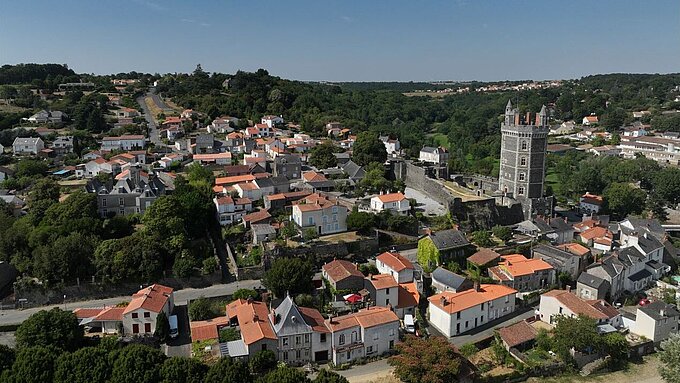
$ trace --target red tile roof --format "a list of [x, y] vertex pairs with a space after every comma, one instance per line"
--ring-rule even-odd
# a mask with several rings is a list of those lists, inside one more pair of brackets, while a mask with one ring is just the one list
[[380, 201], [384, 203], [395, 202], [401, 201], [406, 199], [406, 198], [401, 192], [384, 194], [377, 196], [377, 197]]
[[500, 257], [503, 261], [499, 262], [499, 267], [515, 278], [521, 276], [534, 274], [538, 271], [554, 269], [551, 265], [540, 259], [528, 259], [520, 254], [512, 254]]
[[415, 282], [399, 284], [398, 289], [398, 301], [397, 308], [404, 308], [413, 307], [418, 305], [420, 299], [420, 295], [417, 289]]
[[249, 214], [244, 216], [243, 219], [245, 222], [256, 223], [269, 219], [271, 216], [267, 210], [262, 209], [262, 210]]
[[371, 307], [358, 312], [330, 319], [325, 322], [326, 326], [333, 331], [338, 331], [356, 326], [360, 326], [364, 328], [368, 328], [399, 321], [399, 319], [393, 311], [387, 307]]
[[510, 347], [515, 347], [517, 346], [535, 339], [537, 334], [537, 330], [532, 326], [525, 321], [521, 321], [514, 324], [500, 329], [499, 334], [502, 340]]
[[410, 260], [400, 254], [396, 252], [384, 252], [377, 257], [376, 260], [381, 262], [397, 272], [400, 272], [406, 269], [414, 269], [414, 267]]
[[487, 248], [481, 248], [475, 253], [466, 259], [476, 265], [480, 266], [488, 264], [495, 260], [497, 260], [500, 258], [500, 254], [491, 249]]
[[481, 284], [478, 292], [473, 289], [455, 293], [447, 291], [431, 296], [428, 300], [431, 304], [450, 314], [465, 310], [474, 306], [494, 300], [506, 296], [513, 295], [518, 291], [514, 289], [503, 285], [485, 284]]
[[140, 308], [153, 312], [158, 313], [161, 311], [168, 301], [170, 296], [173, 292], [172, 288], [158, 284], [155, 284], [140, 290], [136, 293], [132, 295], [132, 299], [122, 314], [126, 314]]
[[126, 308], [124, 307], [111, 307], [103, 310], [93, 319], [96, 321], [123, 321], [123, 313]]
[[219, 339], [219, 328], [229, 325], [229, 319], [225, 316], [216, 318], [203, 321], [193, 321], [190, 323], [191, 339], [193, 342], [213, 339]]
[[379, 274], [377, 275], [370, 275], [365, 279], [377, 290], [390, 288], [394, 288], [398, 287], [398, 283], [396, 281], [391, 275], [385, 274]]
[[334, 260], [322, 266], [322, 268], [333, 282], [338, 282], [352, 276], [363, 278], [363, 274], [357, 269], [356, 265], [348, 261], [344, 260]]
[[581, 299], [574, 294], [565, 290], [553, 290], [541, 295], [543, 296], [556, 298], [559, 302], [575, 314], [587, 316], [596, 319], [608, 319], [609, 317], [601, 311], [594, 307], [584, 300]]
[[248, 345], [252, 344], [263, 339], [278, 340], [270, 324], [268, 317], [268, 310], [265, 303], [257, 301], [252, 301], [238, 300], [227, 305], [227, 317], [236, 317], [238, 321], [244, 343]]

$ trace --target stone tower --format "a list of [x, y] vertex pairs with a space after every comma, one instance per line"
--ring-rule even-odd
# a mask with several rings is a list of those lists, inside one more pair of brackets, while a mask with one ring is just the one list
[[532, 120], [532, 112], [527, 112], [525, 116], [521, 116], [518, 110], [513, 108], [510, 100], [506, 107], [504, 121], [501, 125], [502, 138], [501, 145], [499, 184], [499, 190], [507, 197], [513, 198], [522, 204], [525, 218], [529, 218], [536, 213], [545, 214], [545, 201], [543, 197], [545, 176], [545, 163], [547, 148], [547, 138], [549, 131], [549, 117], [547, 109], [544, 105], [540, 112]]

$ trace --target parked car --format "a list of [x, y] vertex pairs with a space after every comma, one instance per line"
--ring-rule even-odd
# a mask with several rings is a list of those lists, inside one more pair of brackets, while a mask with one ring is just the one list
[[404, 326], [404, 330], [408, 333], [414, 334], [416, 331], [415, 321], [413, 315], [409, 314], [405, 314], [403, 322]]
[[171, 315], [168, 319], [170, 330], [169, 334], [171, 338], [175, 339], [178, 335], [178, 324], [177, 315]]

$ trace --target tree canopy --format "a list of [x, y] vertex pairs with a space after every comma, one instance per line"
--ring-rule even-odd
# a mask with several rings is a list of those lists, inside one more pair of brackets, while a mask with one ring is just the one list
[[17, 328], [16, 335], [17, 347], [22, 348], [38, 346], [52, 346], [69, 351], [77, 349], [81, 344], [83, 340], [83, 329], [79, 324], [75, 314], [69, 311], [63, 311], [58, 308], [54, 308], [48, 311], [42, 310], [32, 315], [27, 319]]
[[278, 258], [272, 264], [270, 270], [267, 271], [262, 279], [262, 284], [271, 291], [278, 297], [284, 297], [286, 293], [294, 294], [310, 292], [312, 287], [313, 268], [310, 263], [299, 258]]
[[403, 342], [396, 345], [397, 355], [390, 357], [389, 362], [395, 369], [394, 373], [400, 380], [406, 383], [426, 382], [437, 383], [457, 382], [460, 370], [462, 357], [457, 351], [455, 347], [445, 339], [441, 337], [432, 337], [425, 339], [409, 335]]

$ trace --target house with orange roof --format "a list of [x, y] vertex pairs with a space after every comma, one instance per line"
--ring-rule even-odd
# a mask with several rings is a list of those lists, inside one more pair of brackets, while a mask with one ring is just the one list
[[398, 285], [398, 299], [397, 304], [393, 307], [394, 311], [400, 319], [403, 319], [405, 315], [413, 315], [415, 318], [415, 310], [417, 309], [420, 299], [420, 293], [415, 282], [411, 282], [409, 283], [402, 283]]
[[356, 292], [362, 289], [364, 284], [364, 276], [358, 269], [356, 264], [345, 260], [337, 260], [337, 259], [322, 265], [322, 277], [327, 280], [335, 290], [347, 290], [352, 292]]
[[590, 215], [594, 214], [598, 214], [602, 206], [603, 202], [603, 197], [598, 195], [592, 194], [587, 192], [580, 197], [579, 204], [579, 211], [583, 214]]
[[568, 317], [586, 316], [596, 320], [599, 325], [608, 324], [617, 328], [623, 326], [623, 321], [620, 313], [615, 308], [605, 301], [600, 299], [596, 300], [585, 300], [580, 298], [569, 290], [552, 290], [541, 295], [539, 307], [538, 311], [540, 320], [554, 326], [559, 318], [560, 315]]
[[580, 241], [595, 249], [603, 251], [611, 251], [613, 247], [613, 233], [608, 229], [604, 227], [596, 226], [588, 229], [578, 234], [578, 237]]
[[313, 229], [320, 235], [330, 234], [347, 231], [346, 221], [348, 213], [348, 208], [337, 203], [337, 201], [332, 201], [319, 194], [312, 194], [296, 202], [292, 207], [292, 220], [303, 234], [306, 230]]
[[414, 273], [415, 269], [413, 263], [407, 258], [395, 251], [390, 252], [385, 252], [376, 257], [376, 267], [381, 274], [391, 275], [397, 283], [408, 283], [414, 281]]
[[269, 129], [273, 128], [278, 125], [282, 124], [285, 122], [282, 116], [271, 115], [267, 115], [261, 118], [261, 124], [257, 124], [258, 127], [262, 124], [266, 125]]
[[395, 193], [387, 193], [372, 197], [370, 201], [371, 209], [377, 212], [388, 211], [394, 214], [401, 215], [407, 215], [410, 211], [410, 202], [400, 191]]
[[241, 198], [248, 198], [255, 201], [262, 198], [262, 191], [255, 182], [245, 182], [234, 185], [235, 190]]
[[522, 292], [532, 291], [548, 287], [555, 283], [556, 274], [554, 268], [548, 263], [540, 259], [528, 259], [520, 254], [513, 254], [509, 255], [501, 256], [501, 260], [498, 265], [488, 269], [489, 276], [500, 283], [518, 290]]
[[399, 318], [390, 308], [377, 306], [364, 309], [354, 313], [342, 316], [329, 318], [325, 322], [326, 327], [330, 330], [331, 349], [331, 361], [336, 365], [350, 362], [361, 358], [380, 355], [392, 350], [399, 341]]
[[229, 225], [240, 222], [245, 215], [252, 211], [252, 201], [247, 198], [237, 198], [235, 199], [230, 196], [223, 196], [219, 197], [215, 197], [213, 201], [216, 207], [216, 214], [218, 220], [222, 226]]
[[582, 121], [582, 124], [586, 126], [588, 126], [598, 124], [599, 121], [598, 116], [594, 115], [589, 115], [591, 116], [585, 116]]
[[194, 162], [197, 162], [202, 165], [209, 165], [213, 164], [218, 165], [230, 165], [232, 161], [232, 154], [229, 152], [225, 152], [223, 153], [196, 154], [193, 155]]
[[255, 180], [255, 176], [251, 174], [245, 174], [243, 175], [223, 177], [217, 177], [215, 180], [215, 186], [231, 186], [240, 183], [251, 182]]
[[398, 288], [399, 284], [397, 282], [391, 275], [385, 274], [369, 275], [364, 279], [364, 287], [369, 293], [371, 302], [377, 306], [384, 306], [395, 307], [398, 303]]
[[100, 308], [80, 308], [73, 310], [81, 325], [101, 328], [103, 333], [118, 333], [121, 326], [125, 335], [151, 335], [155, 332], [156, 318], [160, 312], [164, 312], [169, 318], [174, 309], [173, 289], [159, 284], [154, 284], [140, 290], [131, 296], [131, 301], [124, 307], [113, 306]]
[[428, 298], [429, 323], [446, 336], [451, 337], [464, 333], [494, 320], [510, 314], [515, 311], [515, 296], [518, 291], [508, 286], [497, 284], [482, 284], [477, 288], [457, 292], [445, 291]]
[[266, 350], [270, 350], [276, 353], [278, 342], [278, 338], [271, 325], [269, 318], [269, 311], [265, 303], [252, 300], [239, 299], [228, 304], [226, 308], [226, 315], [229, 321], [232, 326], [238, 326], [241, 334], [241, 339], [234, 341], [228, 342], [222, 347], [219, 347], [227, 352], [221, 352], [225, 356], [229, 356], [233, 358], [249, 358], [259, 351]]

